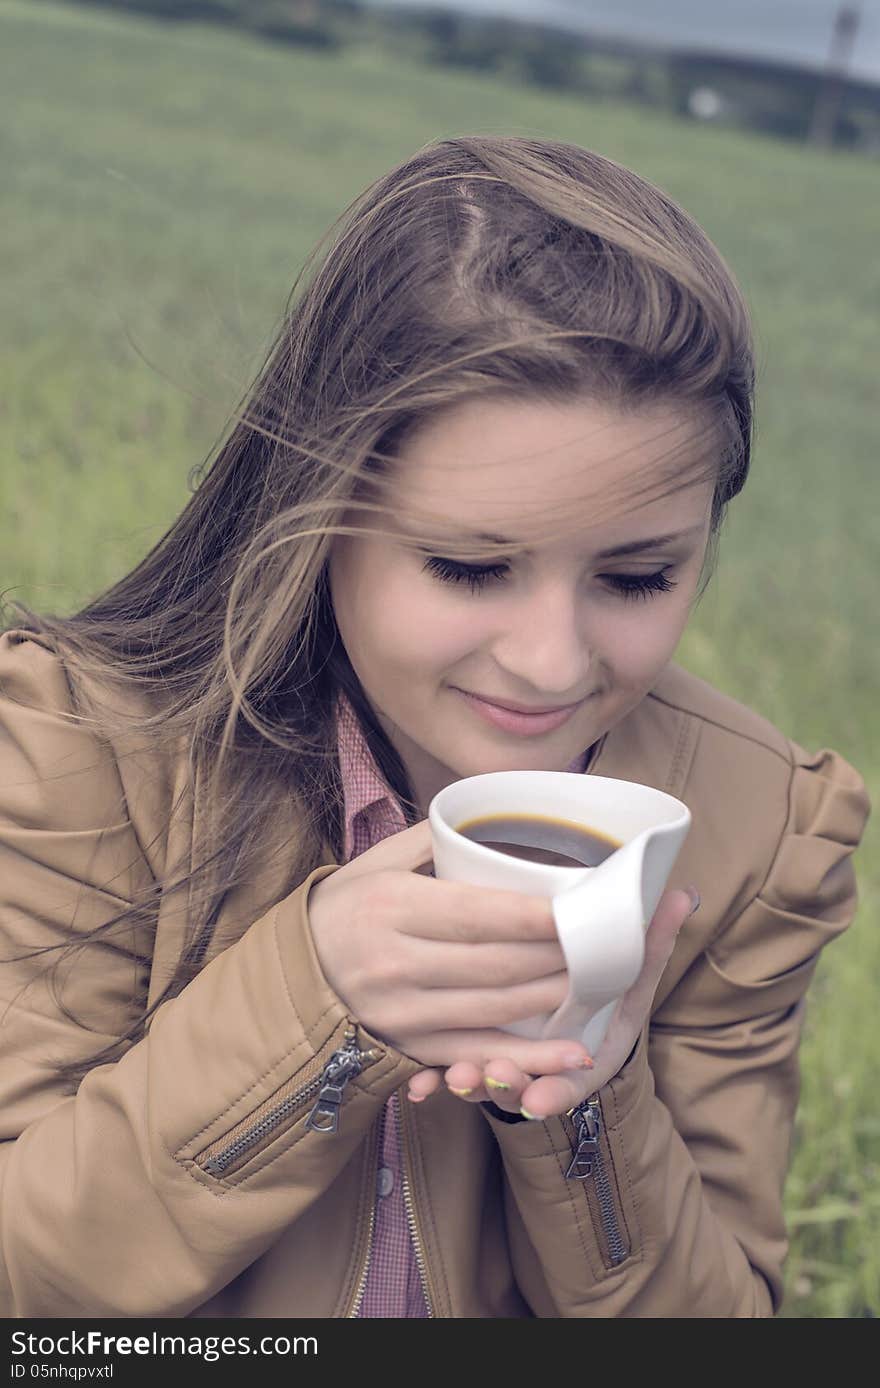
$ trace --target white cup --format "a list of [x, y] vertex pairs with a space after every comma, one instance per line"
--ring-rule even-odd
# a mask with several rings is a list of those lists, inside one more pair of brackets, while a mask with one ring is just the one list
[[[593, 775], [542, 771], [511, 771], [472, 776], [452, 783], [436, 795], [428, 806], [436, 877], [549, 897], [569, 976], [569, 994], [556, 1012], [509, 1024], [505, 1030], [531, 1039], [563, 1038], [580, 1040], [592, 1055], [599, 1049], [618, 1000], [637, 978], [644, 960], [644, 931], [654, 913], [692, 819], [686, 805], [668, 794], [642, 784]], [[465, 837], [457, 829], [472, 820], [504, 815], [530, 815], [569, 821], [617, 841], [621, 845], [596, 867], [554, 866], [514, 856]]]

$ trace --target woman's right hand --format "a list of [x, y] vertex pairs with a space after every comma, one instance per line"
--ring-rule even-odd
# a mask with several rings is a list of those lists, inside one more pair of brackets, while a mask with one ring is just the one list
[[462, 1059], [480, 1064], [506, 1057], [530, 1074], [551, 1074], [580, 1066], [587, 1054], [578, 1041], [531, 1041], [498, 1029], [509, 1023], [557, 1009], [568, 992], [568, 978], [548, 899], [515, 892], [436, 879], [420, 871], [433, 857], [428, 820], [387, 838], [311, 888], [307, 911], [320, 966], [331, 988], [368, 1031], [424, 1065], [446, 1067]]

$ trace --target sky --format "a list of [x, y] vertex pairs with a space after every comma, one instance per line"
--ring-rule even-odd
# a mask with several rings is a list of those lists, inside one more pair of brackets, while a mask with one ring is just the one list
[[[842, 0], [373, 0], [373, 3], [405, 4], [413, 8], [450, 8], [474, 13], [505, 15], [591, 31], [604, 36], [650, 42], [677, 47], [712, 48], [729, 54], [740, 53], [819, 67], [827, 61], [833, 20]], [[850, 69], [853, 76], [880, 82], [880, 0], [848, 0], [862, 12]]]

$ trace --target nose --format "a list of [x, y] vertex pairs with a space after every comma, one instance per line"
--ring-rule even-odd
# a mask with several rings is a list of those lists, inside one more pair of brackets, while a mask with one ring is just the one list
[[492, 648], [493, 657], [506, 676], [505, 690], [514, 698], [518, 687], [537, 700], [541, 697], [560, 703], [577, 700], [589, 691], [593, 658], [585, 629], [585, 616], [576, 591], [568, 584], [547, 582], [512, 605], [505, 614], [504, 630], [496, 635]]

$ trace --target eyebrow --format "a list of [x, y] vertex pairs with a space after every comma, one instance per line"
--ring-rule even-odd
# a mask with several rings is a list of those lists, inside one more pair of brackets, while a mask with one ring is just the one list
[[[601, 560], [633, 555], [660, 548], [703, 532], [703, 524], [674, 533], [625, 543], [599, 552], [596, 557]], [[463, 536], [464, 541], [470, 540], [480, 543], [487, 543], [496, 545], [503, 549], [518, 549], [516, 542], [500, 536], [480, 532]]]

